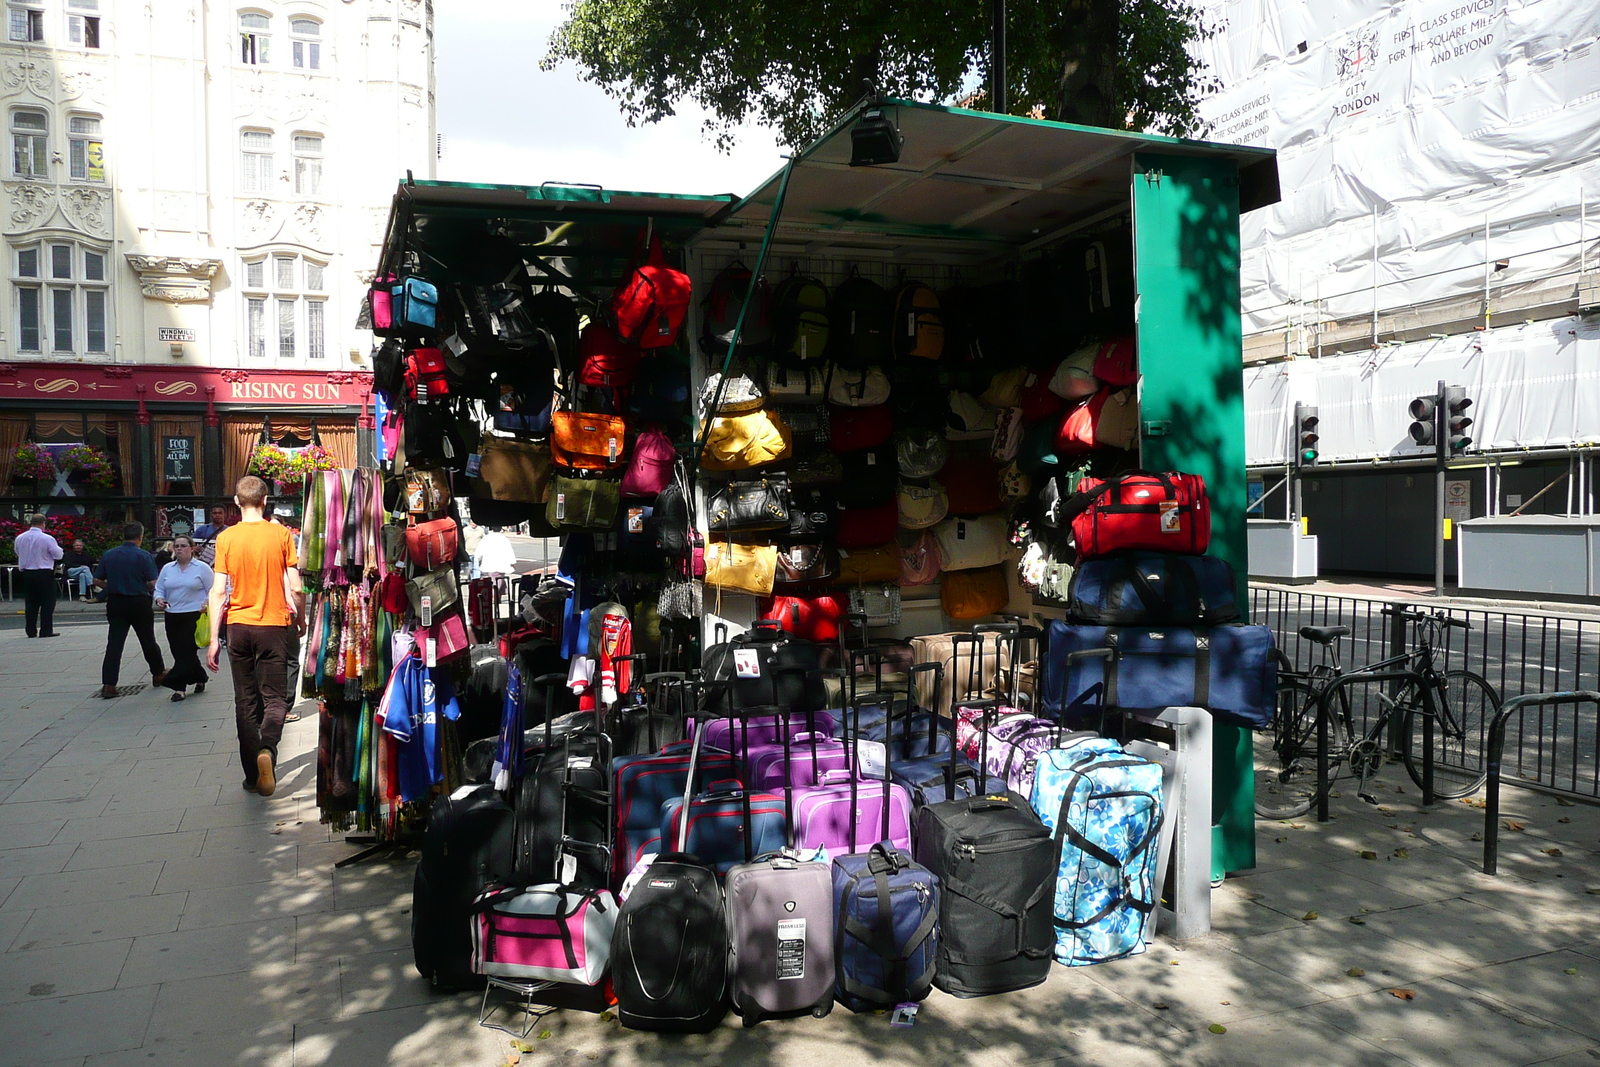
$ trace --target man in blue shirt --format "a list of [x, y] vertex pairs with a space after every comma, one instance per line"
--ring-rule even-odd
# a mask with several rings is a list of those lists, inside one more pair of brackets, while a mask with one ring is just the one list
[[138, 521], [124, 525], [124, 543], [104, 554], [96, 571], [95, 585], [107, 591], [108, 646], [102, 664], [102, 698], [117, 697], [117, 683], [126, 637], [130, 628], [135, 632], [152, 675], [152, 687], [160, 687], [166, 674], [154, 630], [154, 609], [152, 594], [158, 574], [153, 557], [141, 547], [144, 528]]

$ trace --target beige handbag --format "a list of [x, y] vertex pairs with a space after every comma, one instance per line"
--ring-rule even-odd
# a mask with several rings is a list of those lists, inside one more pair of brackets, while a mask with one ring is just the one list
[[870, 367], [859, 371], [833, 367], [831, 373], [827, 400], [835, 405], [847, 407], [861, 407], [874, 406], [886, 403], [890, 395], [890, 381], [882, 368]]
[[704, 555], [706, 571], [704, 582], [708, 586], [769, 597], [773, 592], [777, 555], [777, 547], [772, 545], [752, 545], [729, 542], [712, 542], [705, 547]]
[[1004, 514], [994, 513], [974, 518], [949, 517], [934, 528], [947, 572], [992, 567], [1004, 562], [1009, 554], [1008, 522]]
[[485, 434], [479, 448], [480, 461], [479, 478], [486, 484], [492, 500], [540, 504], [546, 501], [552, 467], [552, 461], [548, 446], [519, 439]]
[[948, 513], [948, 498], [943, 487], [935, 481], [926, 486], [901, 482], [897, 491], [899, 526], [904, 529], [919, 530], [933, 526], [942, 521]]

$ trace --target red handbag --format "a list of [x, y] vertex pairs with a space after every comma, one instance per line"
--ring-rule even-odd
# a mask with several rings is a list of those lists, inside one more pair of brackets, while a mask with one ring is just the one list
[[1031, 422], [1049, 418], [1059, 413], [1063, 404], [1063, 399], [1049, 389], [1051, 374], [1044, 371], [1032, 370], [1024, 381], [1021, 391], [1018, 405], [1021, 409], [1023, 422]]
[[399, 570], [391, 570], [380, 582], [378, 589], [379, 604], [383, 611], [402, 616], [409, 611], [410, 605], [405, 586], [407, 582]]
[[1070, 519], [1077, 551], [1081, 558], [1093, 558], [1117, 551], [1132, 550], [1198, 555], [1206, 553], [1210, 536], [1210, 505], [1203, 478], [1198, 475], [1133, 471], [1102, 480], [1085, 477], [1076, 495], [1064, 503], [1062, 517]]
[[654, 498], [672, 481], [678, 453], [670, 437], [660, 429], [647, 429], [639, 433], [629, 453], [628, 463], [622, 479], [620, 490], [622, 496], [632, 498]]
[[1080, 455], [1102, 447], [1129, 450], [1138, 444], [1138, 403], [1131, 389], [1114, 390], [1107, 385], [1064, 415], [1056, 437], [1056, 451], [1062, 455]]
[[948, 513], [952, 515], [978, 515], [1000, 510], [1003, 505], [999, 492], [999, 466], [989, 455], [952, 455], [938, 474], [939, 483], [945, 488], [949, 504]]
[[824, 643], [837, 641], [839, 637], [839, 625], [846, 613], [845, 601], [831, 596], [806, 597], [776, 596], [762, 602], [761, 618], [775, 620], [788, 632], [810, 641]]
[[578, 379], [581, 384], [598, 387], [623, 387], [632, 384], [640, 358], [640, 347], [623, 342], [612, 329], [600, 322], [591, 322], [583, 331], [580, 338], [580, 364]]
[[1100, 345], [1092, 370], [1094, 377], [1114, 387], [1124, 387], [1134, 384], [1138, 377], [1135, 364], [1136, 350], [1135, 339], [1130, 336], [1113, 338]]
[[433, 658], [435, 663], [442, 663], [468, 653], [471, 647], [465, 621], [459, 611], [452, 611], [434, 619], [431, 626], [420, 628], [418, 632], [423, 642], [418, 645], [426, 658], [427, 652], [427, 643], [431, 642], [433, 646]]
[[455, 559], [459, 550], [457, 522], [452, 518], [447, 517], [408, 526], [405, 532], [407, 559], [421, 570], [429, 570]]
[[898, 530], [899, 518], [898, 501], [892, 500], [885, 504], [874, 507], [844, 509], [838, 514], [836, 541], [838, 547], [846, 549], [864, 548], [883, 544], [894, 539]]
[[691, 299], [691, 284], [687, 275], [668, 266], [659, 236], [651, 235], [646, 261], [633, 271], [628, 281], [613, 294], [610, 305], [621, 340], [646, 349], [669, 346], [675, 342]]
[[876, 447], [887, 441], [893, 433], [894, 424], [891, 407], [887, 404], [852, 408], [834, 408], [830, 410], [829, 446], [832, 451], [841, 453]]
[[449, 395], [449, 386], [443, 354], [439, 348], [424, 347], [411, 350], [405, 359], [404, 378], [407, 394], [413, 399], [424, 401]]

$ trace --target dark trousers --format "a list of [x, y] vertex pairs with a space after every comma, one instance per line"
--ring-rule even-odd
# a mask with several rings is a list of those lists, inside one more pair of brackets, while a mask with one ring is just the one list
[[176, 612], [168, 610], [163, 617], [167, 642], [172, 653], [173, 664], [163, 681], [165, 686], [181, 693], [189, 685], [199, 685], [207, 682], [207, 674], [198, 657], [198, 649], [194, 640], [196, 626], [202, 611]]
[[25, 631], [31, 637], [39, 633], [49, 634], [53, 632], [53, 614], [58, 595], [55, 575], [53, 569], [32, 569], [21, 571], [21, 579], [24, 591], [25, 605]]
[[269, 750], [275, 759], [288, 707], [288, 678], [289, 652], [295, 632], [293, 626], [257, 626], [229, 623], [227, 627], [228, 655], [233, 679], [240, 758], [246, 780], [253, 781], [257, 778], [256, 757], [263, 748]]
[[107, 602], [108, 633], [106, 650], [102, 668], [102, 685], [116, 686], [127, 633], [131, 628], [135, 634], [153, 678], [163, 673], [163, 661], [154, 630], [154, 606], [150, 595], [111, 594]]

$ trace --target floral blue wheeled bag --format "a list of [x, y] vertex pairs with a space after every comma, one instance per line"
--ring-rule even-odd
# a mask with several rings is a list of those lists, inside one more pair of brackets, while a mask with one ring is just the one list
[[1031, 805], [1055, 836], [1059, 858], [1055, 898], [1056, 960], [1071, 967], [1113, 960], [1142, 952], [1156, 903], [1155, 854], [1163, 813], [1161, 765], [1126, 752], [1115, 741], [1094, 737], [1040, 753], [1037, 760]]

